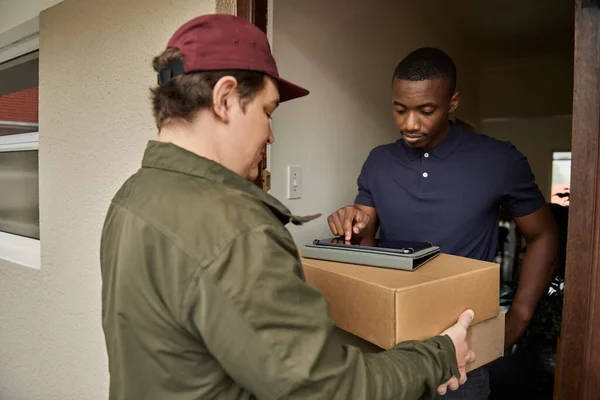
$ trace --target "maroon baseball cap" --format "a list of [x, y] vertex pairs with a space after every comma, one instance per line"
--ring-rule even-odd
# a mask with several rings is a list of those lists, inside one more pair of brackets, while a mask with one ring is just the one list
[[309, 95], [309, 91], [280, 77], [266, 35], [256, 26], [241, 18], [225, 14], [211, 14], [198, 17], [184, 24], [176, 31], [167, 44], [167, 48], [178, 48], [183, 57], [183, 65], [174, 66], [165, 72], [159, 71], [159, 82], [168, 80], [177, 74], [216, 70], [246, 70], [262, 72], [271, 77], [277, 82], [281, 102]]

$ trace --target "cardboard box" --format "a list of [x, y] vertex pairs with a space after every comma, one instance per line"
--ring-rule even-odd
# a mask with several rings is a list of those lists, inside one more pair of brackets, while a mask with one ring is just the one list
[[[496, 317], [471, 326], [468, 332], [467, 342], [476, 355], [476, 362], [467, 365], [467, 372], [471, 371], [487, 364], [503, 356], [504, 352], [504, 330], [505, 312], [500, 312]], [[383, 351], [383, 349], [354, 335], [336, 327], [334, 331], [334, 337], [342, 343], [351, 346], [356, 347], [367, 353], [377, 353]]]
[[473, 309], [475, 313], [475, 324], [497, 317], [499, 312], [499, 264], [442, 254], [415, 271], [405, 271], [331, 262], [311, 259], [302, 259], [304, 272], [308, 283], [318, 288], [328, 301], [330, 314], [338, 327], [384, 349], [389, 349], [398, 343], [408, 340], [422, 340], [439, 334], [455, 323], [459, 315], [466, 309]]

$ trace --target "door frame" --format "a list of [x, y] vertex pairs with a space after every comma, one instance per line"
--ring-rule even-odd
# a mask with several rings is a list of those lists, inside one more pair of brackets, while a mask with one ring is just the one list
[[596, 399], [600, 390], [600, 173], [600, 76], [598, 72], [600, 65], [600, 10], [597, 0], [575, 0], [575, 34], [573, 120], [570, 205], [564, 304], [559, 354], [560, 364], [557, 376], [555, 399], [560, 400]]
[[[247, 20], [255, 25], [267, 35], [268, 33], [268, 0], [236, 0], [236, 15]], [[259, 174], [254, 183], [265, 191], [270, 191], [270, 173], [267, 168], [268, 164], [268, 159], [269, 153], [266, 144], [263, 150], [263, 158], [259, 166]]]
[[[600, 391], [600, 99], [600, 15], [599, 0], [575, 0], [575, 28], [574, 81], [571, 188], [565, 293], [561, 339], [559, 353], [560, 364], [557, 373], [555, 400], [593, 399]], [[266, 33], [268, 20], [268, 0], [237, 0], [237, 14], [255, 24]], [[260, 170], [266, 170], [266, 158]]]
[[239, 17], [243, 18], [257, 26], [260, 29], [267, 35], [268, 13], [268, 0], [237, 0], [236, 15]]

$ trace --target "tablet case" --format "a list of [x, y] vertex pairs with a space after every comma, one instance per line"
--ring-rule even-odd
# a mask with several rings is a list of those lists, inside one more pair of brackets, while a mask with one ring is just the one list
[[338, 248], [330, 246], [314, 244], [307, 244], [302, 251], [302, 257], [311, 259], [315, 259], [352, 264], [411, 271], [415, 270], [440, 254], [440, 248], [435, 246], [410, 254], [403, 254], [387, 251], [383, 248], [364, 249], [360, 248]]

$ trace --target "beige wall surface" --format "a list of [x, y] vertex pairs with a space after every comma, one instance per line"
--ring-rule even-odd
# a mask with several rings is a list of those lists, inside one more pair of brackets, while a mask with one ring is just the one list
[[115, 0], [91, 1], [66, 0], [42, 13], [40, 33], [40, 178], [41, 270], [34, 270], [0, 261], [0, 400], [90, 400], [107, 398], [108, 379], [107, 360], [101, 323], [101, 282], [99, 266], [99, 243], [102, 223], [110, 199], [124, 179], [138, 168], [146, 141], [154, 137], [155, 133], [148, 96], [150, 86], [157, 80], [150, 66], [151, 58], [161, 50], [174, 30], [185, 21], [198, 15], [216, 11], [215, 0], [150, 1], [138, 0], [121, 1]]
[[489, 121], [482, 121], [482, 133], [503, 140], [511, 142], [527, 157], [537, 182], [547, 201], [550, 201], [552, 174], [552, 153], [556, 151], [571, 151], [571, 140], [572, 118], [568, 116], [551, 117]]
[[[478, 125], [479, 121], [478, 79], [479, 73], [476, 57], [469, 56], [461, 41], [454, 37], [452, 20], [431, 13], [426, 2], [400, 2], [393, 0], [381, 0], [375, 8], [372, 3], [356, 0], [351, 1], [333, 0], [274, 0], [274, 52], [283, 76], [307, 87], [312, 92], [308, 97], [282, 105], [274, 115], [273, 127], [276, 140], [271, 151], [272, 194], [284, 202], [296, 213], [324, 213], [323, 217], [303, 227], [290, 227], [299, 245], [320, 237], [329, 235], [325, 217], [337, 208], [353, 202], [356, 192], [356, 180], [363, 163], [372, 147], [397, 140], [399, 136], [392, 119], [391, 98], [391, 83], [393, 72], [398, 62], [411, 51], [421, 46], [437, 46], [445, 50], [454, 58], [459, 70], [459, 88], [463, 94], [463, 102], [457, 115]], [[286, 169], [289, 164], [301, 165], [303, 173], [303, 192], [300, 200], [286, 200]]]

